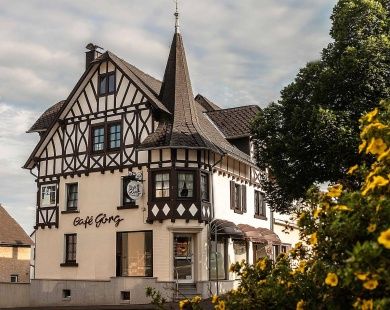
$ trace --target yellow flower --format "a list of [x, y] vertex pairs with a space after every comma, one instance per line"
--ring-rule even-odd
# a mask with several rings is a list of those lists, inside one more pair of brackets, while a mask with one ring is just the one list
[[362, 142], [359, 146], [359, 153], [361, 153], [365, 148], [367, 144], [366, 140], [362, 140]]
[[265, 284], [267, 282], [266, 279], [262, 279], [264, 280], [259, 280], [258, 283], [260, 285]]
[[183, 310], [184, 307], [188, 302], [189, 304], [189, 300], [185, 299], [186, 300], [181, 300], [179, 303], [179, 310]]
[[371, 223], [367, 228], [367, 231], [370, 233], [374, 232], [376, 229], [376, 224], [375, 223]]
[[366, 114], [365, 114], [364, 118], [369, 122], [373, 122], [372, 121], [378, 113], [378, 109], [376, 108], [370, 112]]
[[334, 273], [328, 273], [327, 278], [326, 276], [325, 282], [327, 285], [332, 286], [334, 287], [338, 285], [338, 278], [336, 274]]
[[381, 187], [386, 186], [389, 182], [390, 181], [381, 176], [374, 176], [372, 181], [367, 183], [364, 190], [362, 191], [362, 195], [364, 196], [369, 192], [367, 191], [373, 190], [377, 187]]
[[336, 205], [334, 208], [334, 210], [341, 211], [351, 211], [351, 210], [348, 206], [344, 205]]
[[316, 231], [315, 233], [313, 233], [310, 237], [309, 243], [313, 245], [316, 245], [318, 242], [317, 235]]
[[201, 301], [201, 297], [199, 296], [194, 296], [196, 297], [192, 298], [191, 303], [196, 303], [196, 304], [200, 302]]
[[368, 290], [374, 290], [378, 285], [378, 281], [376, 279], [372, 279], [367, 281], [363, 284], [363, 287], [367, 289]]
[[327, 196], [330, 197], [334, 198], [335, 197], [339, 197], [341, 195], [342, 191], [342, 185], [338, 184], [335, 185], [330, 187], [329, 186]]
[[218, 305], [215, 306], [215, 309], [218, 310], [225, 310], [225, 303], [222, 299], [221, 301], [219, 301]]
[[378, 243], [383, 245], [385, 248], [390, 249], [390, 228], [385, 231], [381, 232], [381, 233], [377, 240], [378, 240]]
[[262, 259], [261, 259], [258, 261], [257, 266], [261, 271], [265, 270], [266, 266], [267, 266], [266, 261], [264, 258]]
[[351, 166], [347, 172], [347, 174], [353, 175], [352, 174], [358, 169], [358, 165], [354, 165], [352, 168]]
[[373, 300], [371, 299], [369, 300], [363, 300], [362, 307], [361, 309], [364, 310], [373, 310]]
[[362, 281], [363, 281], [367, 280], [369, 273], [357, 272], [355, 274], [358, 279]]
[[217, 295], [213, 295], [212, 298], [212, 302], [213, 304], [217, 303], [218, 299], [218, 296]]
[[322, 209], [320, 208], [318, 208], [314, 210], [313, 215], [314, 218], [318, 218], [320, 213], [322, 212]]
[[366, 153], [378, 154], [382, 154], [387, 148], [387, 146], [385, 142], [381, 138], [375, 139], [377, 138], [372, 138], [371, 141], [366, 150]]
[[378, 161], [383, 161], [381, 160], [386, 159], [390, 157], [390, 147], [386, 152], [382, 153], [378, 158]]
[[300, 302], [299, 300], [296, 306], [296, 310], [304, 310], [304, 302], [301, 298]]

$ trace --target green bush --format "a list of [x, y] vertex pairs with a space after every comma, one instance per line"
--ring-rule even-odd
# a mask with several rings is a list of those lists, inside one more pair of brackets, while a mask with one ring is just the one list
[[348, 309], [352, 308], [365, 309], [390, 309], [390, 201], [389, 197], [390, 161], [390, 101], [383, 101], [379, 107], [361, 118], [361, 143], [359, 150], [366, 164], [351, 167], [348, 172], [352, 179], [361, 178], [365, 181], [359, 191], [353, 191], [338, 184], [331, 185], [325, 194], [312, 188], [310, 195], [311, 199], [307, 206], [300, 211], [298, 223], [303, 243], [299, 243], [289, 253], [280, 255], [275, 263], [265, 258], [251, 267], [243, 262], [232, 265], [231, 270], [241, 276], [241, 283], [238, 288], [217, 299], [223, 301], [227, 309]]

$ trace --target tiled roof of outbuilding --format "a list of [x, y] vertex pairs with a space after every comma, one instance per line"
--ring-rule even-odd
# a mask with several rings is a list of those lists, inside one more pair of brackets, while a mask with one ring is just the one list
[[22, 228], [8, 213], [4, 208], [4, 207], [0, 205], [0, 245], [32, 245], [33, 241], [31, 239]]
[[53, 120], [57, 118], [58, 114], [62, 107], [65, 102], [65, 100], [63, 100], [53, 105], [44, 112], [33, 125], [27, 132], [29, 133], [32, 132], [41, 132], [46, 130], [50, 125], [53, 121]]
[[223, 109], [207, 112], [208, 117], [209, 117], [223, 134], [227, 138], [236, 138], [241, 137], [250, 136], [251, 132], [251, 122], [255, 117], [260, 110], [259, 106], [253, 105], [249, 106], [245, 106], [227, 109]]

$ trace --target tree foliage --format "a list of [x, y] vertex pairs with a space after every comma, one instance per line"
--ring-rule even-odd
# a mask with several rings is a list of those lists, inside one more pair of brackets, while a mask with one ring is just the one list
[[295, 80], [281, 91], [281, 98], [277, 103], [272, 103], [259, 114], [253, 125], [256, 158], [260, 168], [269, 172], [263, 176], [263, 180], [266, 197], [272, 208], [285, 213], [293, 200], [303, 198], [308, 189], [313, 183], [338, 182], [344, 178], [347, 167], [359, 160], [357, 152], [358, 138], [358, 120], [362, 114], [375, 107], [380, 100], [390, 97], [390, 0], [340, 0], [333, 10], [331, 36], [335, 40], [324, 49], [320, 60], [309, 63], [300, 70]]
[[219, 298], [225, 302], [227, 309], [349, 309], [354, 308], [370, 310], [375, 309], [390, 309], [390, 101], [383, 101], [381, 107], [365, 115], [361, 120], [361, 128], [359, 152], [371, 156], [372, 161], [353, 166], [348, 171], [348, 175], [360, 175], [364, 182], [359, 190], [354, 191], [339, 184], [330, 187], [327, 193], [312, 191], [310, 201], [300, 214], [298, 223], [300, 228], [301, 238], [306, 244], [299, 243], [289, 253], [280, 255], [275, 264], [266, 257], [251, 266], [244, 263], [237, 263], [230, 268], [241, 276], [241, 283], [238, 288]]

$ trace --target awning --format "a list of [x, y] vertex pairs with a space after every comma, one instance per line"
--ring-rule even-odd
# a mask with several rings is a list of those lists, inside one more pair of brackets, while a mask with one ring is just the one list
[[219, 236], [230, 237], [234, 239], [244, 239], [245, 237], [243, 232], [237, 225], [232, 222], [226, 220], [216, 219], [210, 223], [211, 233], [212, 237], [215, 236], [215, 232], [217, 232], [217, 237]]
[[238, 228], [242, 230], [244, 232], [245, 238], [253, 242], [258, 243], [274, 244], [277, 245], [281, 244], [281, 241], [277, 234], [270, 230], [271, 229], [263, 228], [256, 228], [252, 226], [245, 224], [237, 224]]

